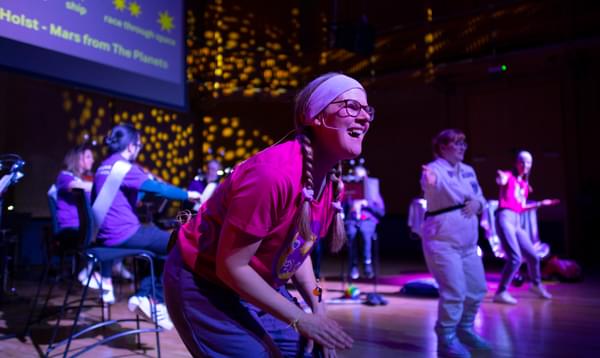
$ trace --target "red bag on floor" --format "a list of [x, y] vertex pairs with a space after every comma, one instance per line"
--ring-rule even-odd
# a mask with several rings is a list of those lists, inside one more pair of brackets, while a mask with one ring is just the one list
[[542, 277], [545, 279], [558, 279], [559, 281], [572, 282], [580, 281], [583, 279], [582, 274], [582, 270], [579, 264], [578, 264], [573, 260], [564, 259], [560, 259], [556, 256], [552, 256], [544, 265], [542, 269]]

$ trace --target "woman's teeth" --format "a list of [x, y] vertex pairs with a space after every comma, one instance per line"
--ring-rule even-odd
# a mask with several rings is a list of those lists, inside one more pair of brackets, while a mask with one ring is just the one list
[[359, 136], [363, 134], [363, 131], [359, 129], [355, 128], [353, 129], [351, 129], [348, 131], [350, 136], [354, 138], [356, 138], [361, 137]]

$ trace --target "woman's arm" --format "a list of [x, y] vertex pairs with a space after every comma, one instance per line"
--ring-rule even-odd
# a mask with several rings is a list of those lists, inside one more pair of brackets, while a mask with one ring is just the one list
[[241, 247], [235, 248], [230, 244], [238, 240], [225, 240], [221, 239], [217, 249], [216, 268], [217, 275], [224, 283], [235, 291], [243, 298], [275, 316], [285, 322], [292, 322], [300, 316], [304, 312], [275, 291], [249, 264], [251, 258], [253, 257], [261, 243], [260, 241]]
[[198, 200], [201, 194], [194, 191], [186, 191], [175, 186], [157, 181], [156, 180], [148, 179], [141, 184], [140, 190], [145, 192], [149, 192], [172, 200], [192, 200], [190, 201]]
[[[326, 311], [324, 301], [319, 302], [319, 297], [314, 294], [313, 291], [317, 286], [316, 280], [313, 269], [311, 257], [309, 255], [304, 262], [296, 272], [292, 279], [296, 287], [304, 300], [308, 303], [315, 314], [325, 314]], [[315, 241], [315, 245], [319, 244]]]
[[473, 171], [474, 180], [471, 184], [476, 191], [474, 196], [465, 201], [465, 206], [462, 210], [462, 213], [468, 218], [469, 218], [475, 215], [481, 214], [487, 203], [487, 202], [484, 196], [481, 188], [478, 181], [476, 173]]
[[506, 172], [501, 170], [497, 170], [497, 172], [496, 183], [500, 186], [505, 186], [508, 182], [510, 172]]
[[556, 199], [543, 199], [545, 200], [535, 202], [531, 202], [525, 205], [524, 210], [529, 210], [538, 208], [544, 206], [549, 206], [556, 205], [560, 203], [560, 200]]
[[421, 181], [420, 179], [422, 189], [425, 191], [433, 187], [437, 184], [437, 177], [433, 169], [426, 165], [422, 165], [422, 170]]
[[[255, 254], [262, 241], [253, 239], [248, 240], [247, 234], [226, 224], [223, 229], [217, 250], [216, 267], [218, 277], [228, 286], [238, 293], [241, 297], [283, 321], [288, 322], [303, 335], [316, 341], [326, 347], [344, 349], [351, 347], [352, 340], [334, 321], [320, 315], [307, 314], [301, 309], [278, 293], [248, 264]], [[252, 242], [246, 245], [234, 245], [241, 242]]]

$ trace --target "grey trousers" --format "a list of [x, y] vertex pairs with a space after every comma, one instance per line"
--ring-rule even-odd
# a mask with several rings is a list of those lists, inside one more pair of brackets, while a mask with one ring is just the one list
[[427, 266], [439, 285], [438, 319], [436, 325], [437, 330], [454, 331], [458, 325], [471, 328], [481, 302], [487, 291], [487, 285], [482, 260], [477, 254], [476, 246], [468, 247], [458, 247], [453, 243], [440, 239], [428, 239], [423, 241], [423, 247]]
[[502, 273], [500, 283], [498, 287], [498, 293], [507, 289], [514, 276], [520, 268], [523, 257], [527, 263], [530, 279], [534, 285], [541, 283], [540, 264], [540, 260], [534, 248], [528, 232], [523, 229], [521, 223], [521, 214], [507, 209], [499, 211], [496, 215], [496, 225], [498, 234], [506, 254], [506, 261]]

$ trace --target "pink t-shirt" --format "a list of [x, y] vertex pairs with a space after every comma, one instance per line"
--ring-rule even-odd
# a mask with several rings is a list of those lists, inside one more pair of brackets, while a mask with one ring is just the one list
[[500, 186], [499, 204], [499, 208], [511, 210], [520, 213], [524, 211], [529, 193], [529, 184], [524, 180], [515, 176], [510, 172], [504, 172], [508, 176], [508, 180], [506, 184]]
[[[299, 235], [295, 223], [297, 211], [302, 200], [302, 157], [300, 144], [293, 140], [266, 149], [237, 166], [231, 175], [220, 184], [209, 200], [204, 203], [196, 216], [179, 230], [178, 243], [186, 266], [202, 277], [214, 282], [222, 284], [216, 275], [215, 264], [217, 247], [220, 240], [239, 240], [232, 247], [245, 246], [263, 240], [249, 263], [267, 283], [275, 287], [282, 285], [294, 274], [312, 250], [314, 244]], [[333, 189], [329, 180], [321, 196], [311, 202], [312, 210], [311, 228], [317, 239], [324, 237], [335, 213], [331, 205]], [[245, 233], [247, 235], [230, 235], [236, 231]]]

